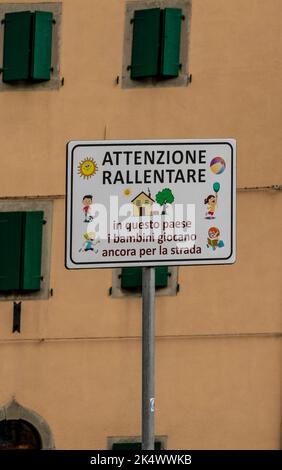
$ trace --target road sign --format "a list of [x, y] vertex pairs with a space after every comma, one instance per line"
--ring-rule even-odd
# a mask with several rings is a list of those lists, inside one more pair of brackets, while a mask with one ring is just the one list
[[236, 154], [236, 142], [232, 139], [206, 140], [102, 141], [70, 141], [67, 146], [66, 267], [71, 269], [137, 266], [224, 264], [229, 264], [235, 261], [235, 238], [236, 172], [235, 168]]

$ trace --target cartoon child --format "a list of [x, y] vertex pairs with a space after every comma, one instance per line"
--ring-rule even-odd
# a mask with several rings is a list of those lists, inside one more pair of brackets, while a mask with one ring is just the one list
[[218, 248], [222, 248], [224, 246], [224, 242], [223, 241], [219, 239], [220, 235], [220, 233], [219, 229], [215, 227], [211, 227], [208, 231], [207, 246], [209, 248], [211, 247], [213, 251], [218, 247]]
[[206, 213], [206, 218], [209, 219], [213, 219], [215, 218], [214, 214], [216, 209], [217, 203], [217, 193], [214, 197], [214, 195], [209, 195], [204, 201], [204, 202], [207, 206], [208, 211]]
[[94, 253], [98, 253], [98, 249], [94, 249], [94, 247], [101, 241], [97, 239], [95, 243], [96, 233], [94, 232], [85, 232], [84, 235], [85, 240], [82, 247], [79, 251], [79, 252], [84, 251], [84, 252], [89, 251], [93, 251]]
[[93, 218], [91, 215], [89, 215], [91, 205], [93, 200], [93, 196], [91, 195], [85, 195], [82, 200], [84, 216], [84, 222], [89, 222], [94, 219]]

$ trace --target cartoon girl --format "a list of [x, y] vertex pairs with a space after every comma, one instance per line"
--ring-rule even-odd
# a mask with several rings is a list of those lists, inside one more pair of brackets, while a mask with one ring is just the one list
[[207, 247], [209, 248], [211, 247], [214, 252], [217, 247], [220, 248], [221, 248], [224, 246], [224, 242], [218, 238], [220, 238], [220, 232], [218, 228], [216, 227], [212, 227], [208, 230]]
[[93, 251], [94, 253], [98, 253], [98, 249], [94, 249], [94, 248], [100, 241], [101, 240], [97, 240], [95, 243], [96, 233], [94, 232], [85, 232], [84, 235], [85, 240], [82, 247], [79, 251], [79, 252], [84, 251], [84, 252], [89, 251]]
[[209, 195], [204, 201], [204, 202], [207, 206], [208, 211], [206, 213], [206, 218], [209, 219], [213, 219], [215, 218], [214, 214], [216, 209], [217, 203], [217, 193], [214, 197], [214, 195]]

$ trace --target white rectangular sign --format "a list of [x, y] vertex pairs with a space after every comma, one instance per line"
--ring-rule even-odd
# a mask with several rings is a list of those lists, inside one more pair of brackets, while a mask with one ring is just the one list
[[236, 142], [232, 139], [204, 140], [116, 141], [70, 141], [67, 147], [67, 186], [66, 267], [71, 269], [137, 266], [228, 264], [235, 262], [236, 226]]

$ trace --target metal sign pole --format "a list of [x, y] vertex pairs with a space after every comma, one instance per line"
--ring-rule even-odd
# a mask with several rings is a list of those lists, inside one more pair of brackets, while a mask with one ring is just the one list
[[142, 450], [154, 450], [154, 414], [155, 408], [154, 385], [155, 338], [155, 267], [144, 267], [142, 270]]

